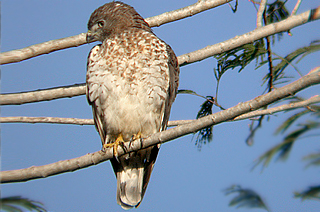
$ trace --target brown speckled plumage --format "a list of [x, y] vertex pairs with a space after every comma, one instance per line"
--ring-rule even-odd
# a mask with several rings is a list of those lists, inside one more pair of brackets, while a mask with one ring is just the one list
[[[103, 44], [96, 45], [90, 52], [88, 58], [86, 84], [87, 82], [87, 98], [92, 107], [96, 127], [100, 135], [102, 144], [114, 143], [120, 134], [126, 143], [135, 136], [140, 135], [144, 138], [165, 129], [170, 113], [171, 106], [175, 98], [179, 79], [179, 69], [176, 57], [170, 46], [155, 36], [148, 25], [140, 15], [130, 6], [120, 2], [111, 2], [100, 7], [93, 12], [88, 23], [88, 40], [99, 40]], [[111, 160], [117, 179], [117, 201], [123, 208], [128, 209], [134, 207], [138, 207], [144, 195], [160, 146], [156, 145], [140, 151], [124, 155], [116, 159]]]

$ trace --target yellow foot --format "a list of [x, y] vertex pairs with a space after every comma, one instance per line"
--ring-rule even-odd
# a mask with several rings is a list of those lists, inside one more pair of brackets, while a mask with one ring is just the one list
[[143, 140], [141, 132], [136, 133], [138, 134], [134, 134], [130, 140], [129, 147], [130, 147], [132, 142], [135, 140], [140, 139], [140, 143], [141, 141], [140, 145], [142, 146], [142, 140]]
[[139, 133], [133, 135], [132, 137], [132, 141], [133, 140], [141, 139], [142, 137], [142, 136], [141, 132], [137, 132]]
[[117, 151], [119, 144], [124, 148], [124, 141], [121, 133], [120, 133], [117, 138], [115, 142], [111, 143], [105, 143], [103, 146], [104, 149], [111, 147], [113, 147], [113, 150], [114, 156], [117, 160], [118, 162], [118, 151]]

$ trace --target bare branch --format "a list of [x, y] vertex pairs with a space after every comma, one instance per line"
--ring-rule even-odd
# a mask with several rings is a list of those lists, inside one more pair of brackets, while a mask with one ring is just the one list
[[86, 43], [86, 33], [81, 33], [81, 34], [60, 39], [53, 40], [23, 48], [23, 49], [8, 51], [9, 52], [0, 53], [0, 64], [6, 64], [18, 62], [35, 57], [40, 55], [47, 54], [48, 54], [55, 51], [73, 47], [76, 47], [82, 45]]
[[291, 15], [295, 15], [296, 13], [299, 8], [302, 1], [303, 0], [298, 0], [291, 14]]
[[287, 31], [293, 28], [314, 20], [320, 19], [320, 6], [316, 9], [310, 10], [301, 14], [295, 16], [291, 16], [285, 20], [262, 27], [256, 29], [240, 36], [235, 37], [226, 41], [203, 48], [196, 51], [179, 56], [179, 62], [180, 66], [200, 61], [207, 58], [230, 50], [241, 46], [245, 44], [251, 43], [262, 38], [281, 32]]
[[261, 0], [259, 9], [257, 13], [257, 28], [259, 28], [263, 26], [263, 14], [264, 14], [267, 2], [267, 0]]
[[[74, 36], [69, 37], [50, 41], [38, 44], [33, 45], [22, 49], [9, 51], [8, 52], [0, 53], [0, 64], [5, 64], [18, 62], [35, 57], [40, 55], [47, 54], [59, 50], [79, 46], [87, 43], [86, 38], [86, 33], [81, 33], [81, 34]], [[161, 14], [160, 15], [151, 17], [146, 19], [146, 22], [152, 27], [161, 25], [167, 23], [182, 19], [213, 8], [227, 3], [233, 0], [208, 0], [204, 1], [199, 1], [192, 5], [186, 7]]]
[[239, 116], [233, 119], [235, 121], [242, 120], [259, 116], [265, 115], [269, 115], [280, 112], [294, 109], [304, 107], [306, 107], [312, 104], [319, 103], [320, 101], [320, 96], [318, 95], [316, 95], [306, 100], [294, 103], [286, 104], [279, 106], [263, 110], [259, 110], [247, 113]]
[[[18, 116], [20, 117], [0, 117], [0, 123], [39, 123], [62, 124], [85, 125], [94, 125], [94, 119], [65, 118], [51, 117], [24, 117]], [[305, 100], [298, 102], [283, 105], [267, 109], [254, 111], [235, 117], [232, 121], [237, 121], [241, 120], [248, 119], [264, 115], [269, 115], [280, 112], [299, 108], [308, 106], [320, 102], [320, 96], [317, 95]], [[190, 123], [195, 120], [177, 120], [173, 121], [168, 121], [167, 127], [171, 127]]]
[[86, 119], [72, 118], [68, 118], [48, 117], [25, 117], [19, 116], [21, 117], [0, 117], [0, 123], [43, 123], [60, 124], [64, 124], [83, 125], [94, 125], [94, 120], [92, 119]]
[[[92, 119], [86, 119], [72, 118], [68, 118], [48, 117], [26, 117], [21, 116], [17, 117], [0, 117], [0, 123], [33, 123], [31, 124], [37, 123], [41, 123], [60, 124], [64, 124], [83, 125], [94, 125], [94, 120]], [[189, 123], [194, 120], [177, 120], [175, 121], [168, 121], [168, 122], [167, 126], [170, 127]]]
[[152, 27], [157, 27], [167, 23], [183, 19], [189, 17], [190, 17], [201, 12], [214, 8], [232, 1], [233, 0], [201, 0], [196, 2], [196, 3], [186, 7], [176, 10], [164, 13], [160, 15], [154, 16], [146, 19], [146, 22]]
[[[273, 34], [284, 31], [288, 31], [290, 29], [308, 22], [312, 20], [320, 19], [320, 8], [310, 11], [308, 11], [296, 16], [292, 16], [280, 22], [273, 24], [268, 25], [252, 31], [248, 33], [241, 35], [220, 43], [213, 45], [182, 55], [178, 57], [179, 65], [181, 66], [197, 62], [212, 56], [232, 49], [254, 41]], [[79, 85], [67, 86], [42, 90], [18, 93], [8, 94], [0, 94], [0, 105], [12, 105], [28, 103], [40, 101], [47, 101], [60, 98], [71, 97], [73, 96], [72, 93], [74, 93], [74, 96], [85, 94], [85, 87], [84, 83]], [[41, 99], [36, 97], [41, 96]], [[68, 93], [65, 92], [67, 88]]]
[[2, 94], [0, 96], [0, 105], [18, 105], [28, 103], [44, 101], [49, 101], [55, 99], [61, 98], [72, 97], [76, 96], [83, 95], [86, 93], [86, 87], [85, 83], [83, 84], [77, 84], [73, 85], [56, 87], [47, 89], [43, 89], [34, 91], [16, 93]]
[[[164, 143], [182, 136], [192, 133], [209, 126], [220, 124], [220, 123], [232, 120], [236, 117], [241, 115], [268, 105], [286, 97], [293, 95], [298, 92], [311, 86], [320, 83], [320, 70], [318, 69], [299, 79], [294, 82], [248, 101], [222, 111], [216, 113], [193, 121], [189, 123], [172, 128], [162, 132], [156, 133], [147, 138], [144, 139], [142, 143], [138, 140], [131, 142], [127, 142], [126, 144], [127, 153], [151, 146], [160, 143]], [[25, 169], [6, 171], [1, 171], [1, 183], [21, 182], [39, 178], [44, 178], [50, 176], [73, 171], [97, 164], [112, 158], [113, 156], [113, 150], [110, 148], [104, 153], [100, 151], [76, 158], [46, 165], [36, 167], [35, 166]], [[121, 156], [125, 153], [121, 147], [118, 147], [118, 155]], [[132, 143], [129, 147], [127, 143]]]

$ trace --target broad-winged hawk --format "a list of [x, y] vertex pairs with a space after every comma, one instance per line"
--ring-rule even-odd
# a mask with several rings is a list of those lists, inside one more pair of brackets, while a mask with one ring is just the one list
[[170, 46], [156, 36], [142, 17], [130, 6], [121, 2], [111, 2], [100, 7], [93, 12], [88, 23], [87, 41], [97, 40], [103, 43], [93, 47], [88, 56], [86, 81], [87, 87], [87, 100], [92, 107], [95, 124], [101, 138], [103, 148], [113, 147], [115, 156], [111, 161], [117, 180], [117, 203], [126, 209], [139, 206], [143, 198], [159, 150], [160, 144], [118, 157], [116, 149], [121, 142], [127, 142], [133, 139], [145, 138], [157, 132], [165, 130], [169, 117], [171, 106], [175, 98], [178, 86], [179, 76], [179, 68], [176, 57]]

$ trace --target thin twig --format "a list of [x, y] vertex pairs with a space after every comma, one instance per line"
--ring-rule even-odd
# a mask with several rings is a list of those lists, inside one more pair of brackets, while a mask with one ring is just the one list
[[258, 8], [257, 17], [257, 24], [256, 22], [257, 28], [259, 28], [263, 26], [263, 19], [264, 15], [267, 2], [267, 0], [261, 0], [259, 10]]
[[[273, 71], [272, 56], [270, 41], [270, 39], [268, 35], [266, 38], [265, 36], [266, 41], [267, 49], [266, 47], [268, 59], [269, 73], [268, 92], [270, 92], [273, 88], [274, 75]], [[267, 21], [266, 14], [264, 11], [263, 15], [263, 19], [265, 26], [267, 23]], [[258, 123], [261, 124], [261, 122]], [[262, 118], [263, 120], [263, 117]]]
[[256, 121], [254, 120], [251, 121], [250, 128], [250, 132], [247, 138], [246, 137], [246, 142], [248, 146], [252, 146], [254, 142], [254, 138], [255, 134], [260, 127], [262, 126], [262, 122], [265, 116], [266, 115], [261, 115], [257, 121], [258, 121], [258, 123], [255, 127], [254, 125]]
[[291, 14], [291, 15], [295, 15], [296, 13], [299, 8], [302, 1], [303, 0], [298, 0]]
[[295, 109], [303, 107], [306, 107], [312, 104], [319, 103], [320, 101], [320, 96], [318, 95], [317, 95], [305, 100], [293, 103], [287, 104], [267, 109], [250, 112], [239, 116], [233, 119], [235, 121], [237, 121], [252, 118], [263, 115], [271, 115], [280, 112]]

